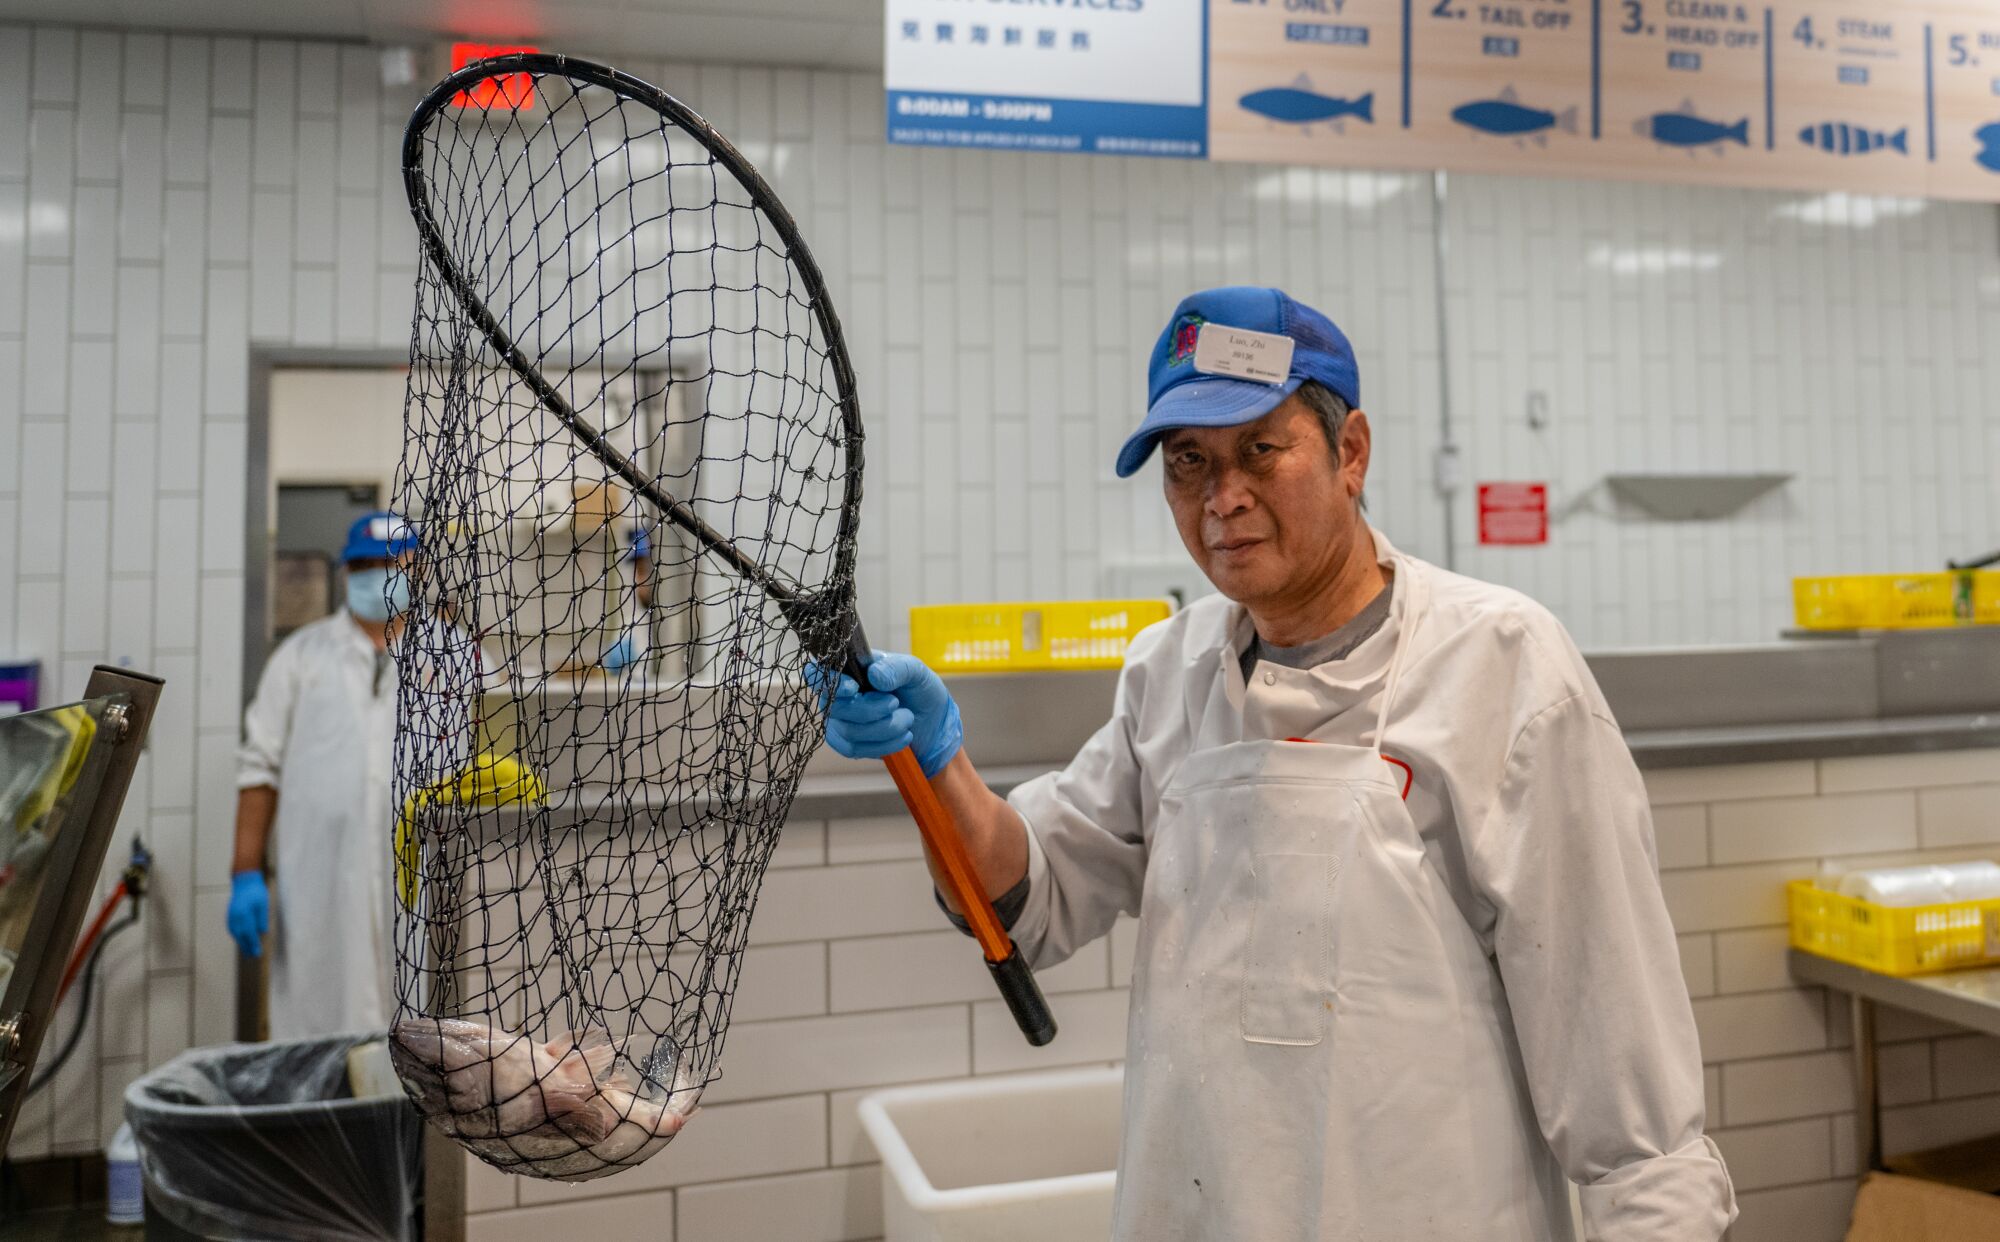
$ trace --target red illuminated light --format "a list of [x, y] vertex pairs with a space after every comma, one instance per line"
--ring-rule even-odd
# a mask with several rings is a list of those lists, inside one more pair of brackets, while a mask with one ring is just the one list
[[[453, 106], [485, 109], [504, 108], [519, 109], [531, 107], [534, 101], [534, 82], [531, 74], [515, 73], [481, 80], [469, 90], [457, 92], [451, 101]], [[454, 72], [476, 61], [513, 53], [532, 53], [540, 49], [529, 45], [503, 45], [476, 43], [454, 43], [452, 47], [452, 68]]]

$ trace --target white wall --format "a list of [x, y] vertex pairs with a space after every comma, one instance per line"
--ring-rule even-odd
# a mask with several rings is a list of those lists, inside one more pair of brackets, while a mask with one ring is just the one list
[[[234, 954], [222, 932], [240, 704], [248, 345], [405, 347], [416, 257], [394, 158], [414, 92], [384, 93], [368, 49], [317, 42], [0, 28], [0, 243], [0, 652], [44, 659], [51, 698], [77, 694], [93, 661], [127, 660], [169, 682], [124, 823], [156, 851], [156, 887], [144, 937], [112, 953], [94, 1048], [35, 1102], [16, 1137], [16, 1155], [95, 1147], [116, 1123], [118, 1086], [188, 1044], [223, 1040], [232, 1028]], [[786, 193], [828, 273], [853, 344], [871, 436], [863, 593], [871, 632], [895, 643], [912, 602], [1096, 593], [1105, 563], [1179, 555], [1152, 481], [1115, 482], [1109, 461], [1142, 401], [1142, 355], [1178, 295], [1220, 281], [1278, 281], [1329, 310], [1354, 334], [1380, 441], [1372, 513], [1404, 546], [1437, 556], [1444, 531], [1427, 479], [1438, 414], [1429, 179], [1400, 175], [883, 147], [878, 81], [863, 75], [634, 64], [708, 113]], [[2000, 233], [1990, 207], [1454, 177], [1451, 198], [1453, 403], [1470, 450], [1468, 477], [1550, 477], [1578, 489], [1609, 468], [1788, 468], [1803, 481], [1732, 524], [1693, 530], [1574, 517], [1550, 550], [1467, 555], [1467, 567], [1535, 590], [1588, 645], [1769, 636], [1782, 621], [1790, 573], [1925, 565], [1993, 542], [2000, 380]], [[1550, 393], [1549, 460], [1519, 422], [1526, 390]]]
[[[1452, 395], [1473, 477], [1552, 479], [1558, 508], [1608, 473], [1793, 471], [1796, 480], [1727, 521], [1671, 524], [1584, 511], [1557, 526], [1547, 550], [1471, 549], [1460, 569], [1520, 587], [1552, 606], [1586, 648], [1768, 640], [1791, 621], [1790, 576], [1934, 569], [2000, 546], [2000, 212], [1989, 206], [1866, 197], [1453, 177], [1448, 201]], [[1550, 429], [1528, 430], [1527, 393], [1547, 394]], [[1607, 508], [1602, 492], [1580, 498], [1587, 507]], [[1471, 505], [1458, 523], [1470, 542]]]
[[276, 488], [281, 484], [375, 482], [384, 498], [391, 497], [403, 440], [402, 409], [408, 377], [402, 368], [281, 368], [272, 372], [269, 411], [269, 492], [267, 514], [276, 521]]

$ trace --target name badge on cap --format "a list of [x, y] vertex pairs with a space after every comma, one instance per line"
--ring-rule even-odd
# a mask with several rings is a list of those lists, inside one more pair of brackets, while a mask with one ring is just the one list
[[1284, 335], [1253, 332], [1210, 322], [1199, 327], [1193, 362], [1196, 370], [1203, 373], [1281, 385], [1288, 379], [1295, 346], [1293, 339]]

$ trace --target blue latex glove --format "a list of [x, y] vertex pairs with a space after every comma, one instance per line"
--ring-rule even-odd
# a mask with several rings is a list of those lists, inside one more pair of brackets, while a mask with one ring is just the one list
[[604, 654], [601, 660], [602, 666], [608, 670], [619, 670], [633, 663], [635, 659], [635, 646], [631, 632], [627, 630]]
[[926, 777], [935, 777], [963, 747], [963, 732], [959, 711], [941, 679], [918, 658], [907, 654], [877, 652], [867, 674], [872, 688], [864, 692], [852, 677], [842, 674], [829, 707], [826, 735], [828, 744], [845, 758], [880, 759], [912, 746]]
[[269, 897], [264, 875], [255, 869], [235, 873], [232, 879], [232, 890], [227, 912], [227, 929], [244, 956], [254, 958], [261, 956], [261, 939], [269, 928]]

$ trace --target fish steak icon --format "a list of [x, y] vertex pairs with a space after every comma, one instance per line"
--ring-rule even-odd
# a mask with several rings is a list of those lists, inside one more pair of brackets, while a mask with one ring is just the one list
[[1896, 130], [1893, 134], [1841, 122], [1823, 122], [1802, 128], [1798, 135], [1803, 144], [1840, 156], [1857, 155], [1888, 149], [1908, 155], [1908, 127]]

